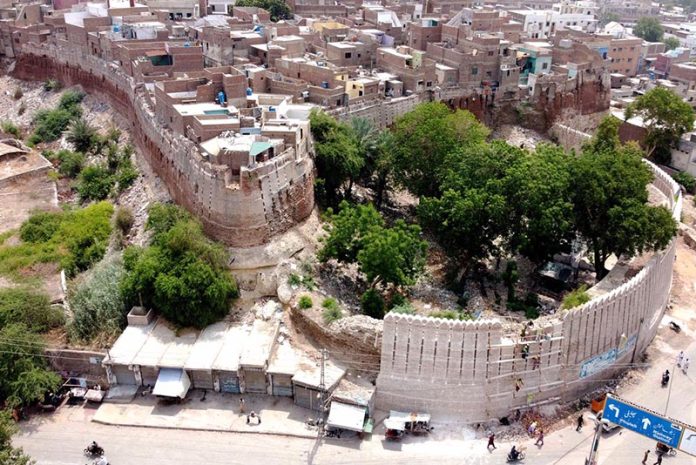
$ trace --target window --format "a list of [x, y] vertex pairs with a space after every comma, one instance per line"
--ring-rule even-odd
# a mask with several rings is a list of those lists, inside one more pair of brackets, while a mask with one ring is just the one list
[[211, 11], [214, 11], [212, 12], [216, 11], [216, 6], [215, 4], [211, 4]]
[[346, 52], [345, 54], [345, 58], [348, 59], [352, 57], [352, 56], [351, 52]]
[[628, 58], [627, 61], [627, 62], [631, 63], [632, 62], [632, 58]]
[[488, 51], [488, 56], [493, 56], [494, 54], [494, 52], [492, 51]]
[[492, 76], [492, 72], [490, 71], [486, 71], [486, 76], [487, 78], [491, 78]]
[[474, 66], [474, 67], [471, 68], [471, 75], [474, 76], [478, 74], [478, 68]]
[[621, 48], [620, 46], [618, 49], [619, 52], [623, 50], [622, 46]]
[[426, 87], [432, 87], [432, 83], [431, 81], [427, 81], [426, 83]]
[[546, 70], [548, 67], [548, 63], [543, 63], [542, 65], [542, 69]]

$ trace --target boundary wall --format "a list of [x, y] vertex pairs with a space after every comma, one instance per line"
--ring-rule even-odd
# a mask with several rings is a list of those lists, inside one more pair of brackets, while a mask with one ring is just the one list
[[135, 142], [152, 168], [164, 181], [173, 199], [192, 213], [201, 221], [207, 233], [228, 245], [236, 247], [248, 247], [268, 242], [271, 236], [285, 231], [310, 215], [314, 205], [313, 176], [313, 163], [309, 154], [309, 137], [305, 138], [306, 150], [297, 153], [293, 148], [253, 169], [243, 169], [238, 177], [233, 175], [228, 167], [210, 163], [200, 153], [195, 143], [167, 129], [157, 119], [152, 101], [142, 84], [137, 84], [115, 64], [106, 62], [64, 42], [56, 44], [25, 44], [17, 58], [13, 74], [17, 78], [28, 80], [58, 79], [68, 85], [80, 84], [88, 92], [104, 95], [118, 114], [131, 125], [130, 130]]
[[[425, 411], [447, 420], [481, 422], [506, 416], [518, 409], [522, 410], [553, 402], [570, 402], [586, 392], [605, 384], [608, 379], [623, 371], [638, 355], [643, 353], [654, 337], [669, 299], [676, 244], [675, 238], [664, 250], [655, 253], [637, 275], [615, 289], [572, 310], [536, 320], [533, 327], [511, 329], [500, 320], [457, 321], [389, 313], [384, 320], [380, 373], [377, 380], [376, 407], [383, 410]], [[666, 196], [675, 221], [680, 219], [682, 198], [679, 186], [665, 173], [652, 163], [646, 161], [654, 175], [653, 185]]]

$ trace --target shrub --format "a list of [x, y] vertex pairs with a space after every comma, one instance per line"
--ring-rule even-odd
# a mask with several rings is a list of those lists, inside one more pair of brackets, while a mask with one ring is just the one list
[[561, 308], [568, 309], [580, 306], [586, 303], [590, 300], [590, 296], [587, 293], [587, 285], [583, 285], [569, 293], [564, 297]]
[[454, 310], [445, 310], [443, 311], [439, 311], [431, 312], [429, 316], [433, 317], [434, 318], [441, 318], [445, 319], [456, 320], [460, 319], [460, 313]]
[[288, 278], [288, 285], [295, 287], [299, 287], [302, 283], [302, 277], [297, 274], [293, 273], [291, 273]]
[[113, 214], [113, 206], [107, 202], [101, 202], [67, 214], [53, 240], [61, 241], [61, 247], [67, 248], [67, 253], [60, 262], [69, 276], [73, 275], [77, 272], [88, 269], [91, 265], [101, 260], [105, 253], [111, 231], [111, 225], [110, 220]]
[[127, 207], [120, 207], [116, 212], [114, 217], [114, 221], [115, 225], [124, 235], [128, 233], [132, 227], [134, 223], [135, 219], [131, 209]]
[[58, 171], [62, 176], [66, 176], [72, 178], [76, 178], [82, 170], [85, 163], [85, 156], [81, 153], [68, 150], [60, 150], [55, 156], [59, 161]]
[[80, 118], [73, 121], [68, 129], [66, 136], [67, 142], [71, 143], [76, 151], [84, 153], [88, 153], [93, 148], [98, 137], [96, 129], [92, 126], [83, 118]]
[[323, 319], [326, 324], [329, 324], [342, 318], [343, 314], [339, 308], [335, 307], [336, 308], [325, 308], [322, 314]]
[[392, 308], [399, 306], [401, 306], [409, 303], [407, 299], [401, 294], [397, 292], [393, 294], [392, 295], [389, 302], [389, 307]]
[[0, 126], [2, 130], [2, 132], [13, 136], [16, 138], [21, 138], [21, 132], [18, 126], [13, 123], [10, 121], [3, 121]]
[[696, 178], [690, 174], [686, 172], [678, 172], [671, 176], [678, 183], [683, 186], [686, 191], [691, 194], [696, 194]]
[[125, 159], [121, 161], [116, 174], [116, 179], [118, 186], [118, 191], [121, 192], [133, 185], [138, 176], [138, 172], [129, 159]]
[[62, 213], [39, 211], [31, 215], [20, 227], [20, 237], [22, 241], [30, 243], [39, 243], [46, 242], [52, 238], [60, 226], [62, 219]]
[[102, 165], [93, 165], [85, 168], [81, 173], [78, 180], [77, 189], [79, 196], [83, 201], [96, 200], [102, 200], [107, 198], [110, 194], [114, 185], [114, 178], [107, 168]]
[[361, 307], [364, 314], [376, 319], [383, 319], [385, 312], [385, 304], [384, 300], [378, 291], [374, 289], [368, 289], [361, 297]]
[[405, 302], [405, 303], [395, 306], [391, 308], [390, 312], [401, 314], [405, 314], [410, 315], [415, 314], [415, 310], [411, 303], [409, 302]]
[[57, 108], [68, 111], [72, 114], [74, 118], [78, 118], [82, 114], [81, 109], [79, 105], [85, 97], [85, 93], [80, 91], [72, 90], [68, 90], [62, 94]]
[[313, 302], [310, 296], [306, 295], [302, 295], [299, 300], [298, 305], [300, 309], [308, 309], [312, 307], [313, 306]]
[[17, 111], [18, 116], [22, 116], [26, 111], [26, 104], [23, 102], [22, 102], [19, 107]]
[[147, 230], [152, 230], [154, 235], [158, 235], [168, 232], [177, 222], [193, 219], [187, 211], [182, 208], [170, 203], [155, 203], [148, 209], [148, 219], [146, 224]]
[[330, 297], [326, 298], [322, 301], [322, 307], [326, 309], [338, 309], [339, 307], [338, 303], [335, 298]]
[[27, 288], [17, 287], [19, 288], [10, 288], [0, 289], [0, 329], [12, 323], [21, 323], [27, 326], [31, 331], [40, 332], [44, 332], [52, 328], [62, 325], [64, 321], [63, 312], [50, 305], [49, 297], [45, 293]]
[[59, 90], [62, 88], [62, 84], [58, 81], [54, 79], [47, 79], [49, 80], [45, 81], [43, 86], [44, 90], [48, 92], [52, 91]]
[[69, 294], [69, 300], [74, 316], [69, 328], [69, 333], [72, 338], [84, 341], [89, 341], [100, 335], [107, 336], [117, 335], [126, 322], [127, 307], [120, 290], [120, 283], [125, 274], [123, 262], [120, 256], [113, 256], [112, 258], [103, 260], [85, 275]]
[[13, 95], [14, 100], [20, 100], [23, 96], [24, 95], [22, 90], [20, 87], [16, 87], [14, 92]]
[[70, 111], [63, 109], [56, 109], [54, 110], [42, 110], [36, 113], [34, 117], [34, 132], [29, 140], [32, 144], [37, 144], [41, 142], [50, 142], [58, 139], [67, 127], [74, 116]]

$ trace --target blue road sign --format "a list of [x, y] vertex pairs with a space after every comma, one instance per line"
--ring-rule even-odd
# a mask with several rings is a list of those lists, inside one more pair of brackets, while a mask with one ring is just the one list
[[681, 425], [657, 414], [653, 413], [622, 400], [607, 395], [602, 418], [642, 435], [665, 444], [674, 448], [678, 447], [683, 428]]

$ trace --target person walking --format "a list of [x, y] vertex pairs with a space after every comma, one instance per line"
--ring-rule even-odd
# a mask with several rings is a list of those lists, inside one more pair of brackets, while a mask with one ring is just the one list
[[581, 413], [577, 420], [577, 424], [576, 431], [579, 432], [581, 431], [584, 425], [584, 419], [582, 414]]
[[495, 437], [495, 433], [491, 433], [488, 438], [488, 442], [487, 449], [490, 451], [491, 446], [494, 450], [497, 448], [494, 443]]
[[243, 397], [241, 397], [239, 401], [239, 405], [240, 413], [243, 414], [245, 413], [245, 401]]
[[536, 446], [541, 447], [544, 445], [544, 433], [543, 429], [539, 429], [539, 434], [536, 442], [535, 443]]
[[677, 362], [677, 366], [681, 368], [684, 360], [684, 352], [682, 351], [681, 350], [677, 357], [676, 364]]
[[658, 453], [657, 456], [657, 461], [652, 465], [660, 465], [662, 464], [663, 454]]
[[528, 428], [528, 432], [530, 436], [534, 436], [537, 426], [537, 421], [535, 420], [530, 424]]
[[687, 374], [690, 363], [690, 361], [689, 357], [686, 357], [684, 361], [682, 366], [682, 370], [684, 374]]
[[646, 465], [646, 463], [648, 459], [649, 453], [650, 455], [650, 450], [646, 450], [645, 455], [644, 453], [644, 457], [641, 464]]

